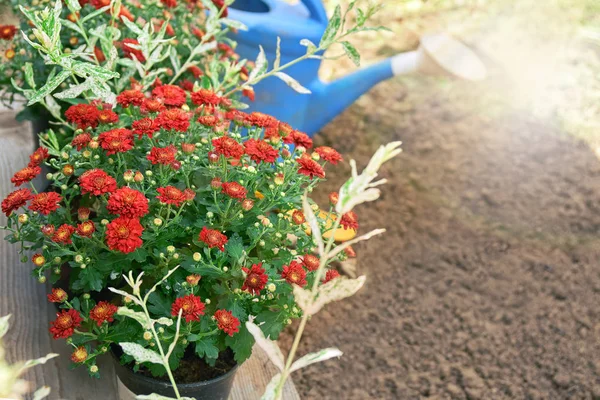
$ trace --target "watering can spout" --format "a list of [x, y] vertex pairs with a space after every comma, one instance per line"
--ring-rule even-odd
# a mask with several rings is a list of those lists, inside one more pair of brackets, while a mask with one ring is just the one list
[[470, 80], [482, 80], [487, 76], [485, 67], [478, 57], [465, 45], [445, 34], [434, 34], [422, 36], [419, 48], [414, 51], [402, 53], [371, 66], [362, 69], [347, 76], [330, 83], [326, 84], [318, 80], [312, 84], [310, 88], [313, 94], [310, 100], [305, 119], [304, 131], [312, 135], [350, 105], [358, 98], [379, 82], [394, 76], [419, 72], [424, 74], [449, 76]]

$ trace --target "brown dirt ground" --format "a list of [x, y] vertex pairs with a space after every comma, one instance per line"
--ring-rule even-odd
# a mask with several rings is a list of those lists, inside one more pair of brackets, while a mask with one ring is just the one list
[[[600, 399], [600, 183], [600, 162], [586, 144], [562, 133], [555, 121], [538, 121], [526, 110], [510, 106], [513, 94], [501, 75], [495, 71], [485, 84], [451, 83], [440, 84], [429, 79], [394, 79], [375, 88], [316, 136], [316, 144], [336, 146], [347, 159], [353, 157], [363, 167], [379, 144], [402, 139], [405, 153], [385, 167], [381, 175], [389, 180], [378, 203], [357, 209], [363, 233], [375, 228], [387, 227], [387, 234], [357, 247], [359, 273], [368, 275], [366, 286], [354, 297], [328, 306], [310, 321], [300, 348], [300, 354], [335, 345], [346, 354], [339, 360], [328, 361], [296, 372], [293, 378], [304, 399]], [[314, 197], [325, 205], [327, 192], [335, 189], [349, 174], [348, 163], [329, 172], [329, 182]], [[281, 342], [283, 348], [289, 347], [291, 327]]]

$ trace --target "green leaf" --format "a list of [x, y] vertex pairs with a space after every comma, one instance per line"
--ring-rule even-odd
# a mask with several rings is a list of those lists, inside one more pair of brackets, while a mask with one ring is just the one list
[[27, 83], [32, 89], [36, 89], [36, 84], [34, 79], [33, 70], [32, 64], [30, 62], [26, 62], [24, 65], [24, 69], [25, 79]]
[[297, 92], [303, 94], [310, 94], [311, 92], [310, 90], [302, 86], [300, 83], [290, 76], [282, 72], [276, 72], [274, 75], [283, 81], [290, 87]]
[[341, 8], [339, 4], [335, 7], [334, 14], [333, 14], [323, 35], [320, 42], [319, 47], [328, 47], [334, 41], [337, 34], [340, 28], [341, 24]]
[[219, 353], [219, 349], [216, 347], [215, 342], [213, 337], [205, 337], [199, 341], [195, 342], [195, 351], [198, 356], [202, 358], [205, 357], [214, 359], [218, 358]]
[[79, 278], [72, 283], [72, 287], [74, 290], [97, 291], [101, 291], [103, 286], [103, 282], [102, 277], [99, 271], [94, 267], [94, 266], [90, 266], [84, 269], [79, 269], [77, 276]]
[[346, 41], [341, 42], [341, 43], [347, 56], [351, 59], [356, 66], [360, 66], [360, 55], [354, 46], [350, 43]]
[[84, 24], [86, 21], [91, 20], [98, 16], [99, 15], [104, 13], [110, 9], [110, 5], [109, 5], [96, 10], [88, 14], [80, 20], [81, 24]]
[[225, 246], [225, 249], [230, 259], [230, 262], [235, 265], [239, 264], [244, 254], [244, 246], [243, 241], [239, 234], [235, 233], [228, 241]]
[[140, 29], [138, 25], [131, 21], [127, 18], [124, 16], [121, 17], [121, 18], [125, 25], [135, 34], [139, 36], [139, 35], [143, 35], [143, 33], [142, 29]]
[[236, 333], [232, 336], [227, 336], [225, 340], [225, 344], [231, 348], [234, 352], [234, 359], [239, 363], [243, 362], [250, 357], [254, 343], [254, 339], [244, 324], [241, 324], [239, 332]]
[[154, 315], [165, 316], [171, 316], [171, 305], [169, 301], [157, 292], [154, 292], [149, 296], [148, 301], [148, 308], [150, 312]]
[[219, 19], [219, 22], [229, 27], [234, 28], [240, 30], [246, 31], [249, 29], [246, 25], [239, 21], [226, 18], [221, 18], [223, 19]]
[[63, 25], [72, 30], [83, 36], [84, 34], [84, 33], [78, 25], [68, 20], [64, 20], [63, 18], [62, 23]]
[[39, 102], [54, 91], [60, 84], [70, 76], [70, 72], [66, 70], [63, 70], [47, 82], [42, 88], [37, 91], [35, 91], [33, 96], [29, 99], [28, 106], [30, 106]]

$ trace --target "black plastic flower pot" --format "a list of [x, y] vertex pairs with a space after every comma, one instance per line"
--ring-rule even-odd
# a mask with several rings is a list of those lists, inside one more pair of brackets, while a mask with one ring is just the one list
[[[111, 351], [113, 358], [113, 362], [118, 379], [119, 400], [134, 400], [137, 395], [148, 395], [154, 393], [164, 396], [175, 397], [175, 393], [170, 382], [160, 380], [135, 372], [127, 366], [122, 366], [115, 353]], [[191, 397], [197, 400], [228, 400], [238, 366], [236, 365], [224, 374], [212, 379], [193, 383], [186, 383], [177, 385], [179, 393], [182, 397]]]

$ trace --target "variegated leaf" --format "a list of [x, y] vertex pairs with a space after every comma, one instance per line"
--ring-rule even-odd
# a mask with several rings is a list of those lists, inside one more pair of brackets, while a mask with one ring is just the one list
[[128, 342], [119, 343], [125, 353], [133, 357], [136, 361], [140, 363], [147, 362], [158, 364], [164, 364], [159, 354], [155, 352], [145, 348], [140, 345], [136, 343]]
[[247, 321], [246, 326], [248, 330], [252, 335], [257, 343], [265, 352], [268, 356], [271, 361], [278, 367], [280, 371], [284, 369], [284, 358], [280, 348], [275, 341], [265, 338], [264, 334], [260, 327], [253, 323], [254, 322]]
[[271, 380], [267, 386], [261, 400], [281, 400], [281, 391], [277, 391], [281, 378], [281, 373], [277, 373]]
[[327, 348], [321, 350], [317, 352], [307, 354], [294, 362], [291, 367], [290, 372], [292, 372], [299, 369], [315, 363], [320, 362], [336, 357], [341, 357], [343, 353], [339, 349], [335, 348]]
[[277, 73], [273, 74], [283, 81], [290, 87], [297, 92], [303, 94], [309, 94], [312, 92], [311, 91], [303, 86], [296, 80], [290, 76], [282, 72], [275, 72]]

